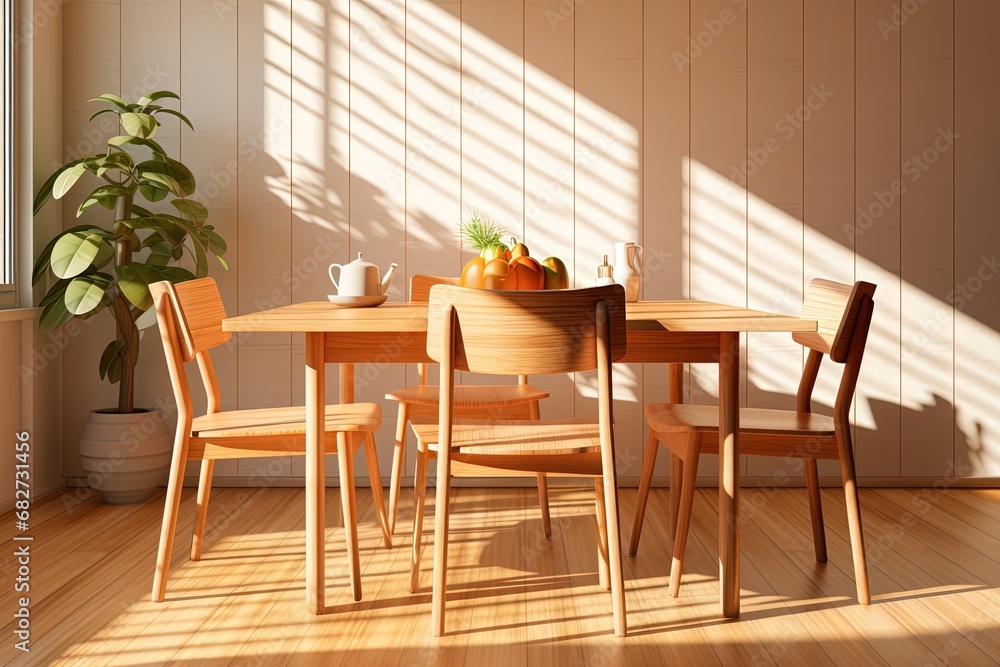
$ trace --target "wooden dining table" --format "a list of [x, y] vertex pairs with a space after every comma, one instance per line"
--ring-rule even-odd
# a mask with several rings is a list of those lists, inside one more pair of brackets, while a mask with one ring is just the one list
[[[316, 615], [325, 612], [325, 471], [322, 446], [326, 397], [326, 363], [340, 364], [340, 403], [354, 402], [354, 364], [372, 363], [384, 368], [386, 364], [431, 362], [426, 351], [427, 303], [386, 303], [376, 308], [343, 308], [328, 302], [307, 302], [225, 319], [222, 330], [233, 332], [286, 332], [305, 333], [306, 467], [306, 596], [308, 608]], [[627, 304], [627, 352], [621, 363], [676, 363], [713, 363], [719, 365], [719, 552], [721, 613], [726, 617], [739, 616], [739, 428], [740, 332], [816, 332], [817, 321], [704, 301], [680, 300], [676, 301], [641, 301]], [[681, 402], [676, 383], [671, 381], [671, 401]]]

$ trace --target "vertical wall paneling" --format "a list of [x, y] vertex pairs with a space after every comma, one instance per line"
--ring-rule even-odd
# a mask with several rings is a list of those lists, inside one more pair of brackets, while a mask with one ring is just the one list
[[[181, 6], [179, 39], [180, 55], [179, 93], [182, 98], [182, 111], [193, 121], [195, 132], [184, 126], [181, 131], [180, 154], [184, 163], [191, 167], [197, 182], [196, 198], [209, 208], [208, 224], [212, 224], [227, 242], [227, 271], [211, 256], [209, 270], [219, 286], [227, 312], [238, 313], [238, 260], [240, 252], [237, 218], [238, 193], [237, 82], [237, 9], [235, 5], [222, 4], [209, 0], [184, 0]], [[213, 350], [212, 357], [222, 396], [222, 410], [236, 409], [238, 391], [237, 338], [231, 343]], [[238, 468], [236, 460], [217, 461], [214, 474], [219, 478], [236, 476]], [[199, 387], [194, 389], [196, 414], [204, 409], [203, 395]], [[161, 352], [150, 355], [160, 367], [166, 369]], [[193, 475], [201, 464], [192, 464], [188, 473]], [[147, 336], [159, 348], [156, 336]]]
[[859, 475], [896, 476], [900, 471], [900, 375], [898, 362], [900, 347], [900, 212], [899, 191], [902, 186], [900, 148], [900, 32], [886, 29], [884, 24], [891, 19], [894, 3], [888, 0], [857, 3], [856, 145], [857, 215], [855, 242], [858, 278], [878, 284], [878, 305], [872, 325], [864, 364], [859, 381], [859, 392], [868, 399], [858, 403], [856, 448]]
[[[398, 175], [405, 178], [406, 217], [405, 222], [405, 272], [396, 279], [409, 297], [409, 280], [416, 274], [458, 276], [462, 267], [462, 258], [457, 231], [459, 222], [467, 215], [462, 208], [462, 165], [461, 146], [464, 105], [462, 94], [462, 4], [457, 0], [407, 2], [406, 11], [406, 161], [399, 165]], [[412, 475], [414, 460], [412, 445], [406, 452], [404, 477]], [[416, 366], [407, 368], [406, 383], [411, 386], [418, 382]], [[437, 382], [437, 367], [429, 369], [431, 382]]]
[[[747, 3], [734, 3], [727, 0], [692, 0], [690, 23], [691, 56], [690, 147], [690, 206], [688, 220], [690, 298], [736, 304], [746, 304], [747, 193], [739, 178], [739, 169], [747, 158]], [[692, 402], [716, 403], [718, 376], [715, 366], [701, 365], [692, 367], [690, 392]], [[717, 476], [716, 456], [704, 456], [699, 467], [703, 475]], [[745, 368], [745, 354], [740, 360]]]
[[[614, 242], [641, 242], [640, 155], [643, 103], [643, 2], [636, 0], [590, 0], [576, 6], [575, 197], [575, 261], [578, 286], [591, 286], [596, 280], [596, 269], [605, 253], [613, 263]], [[614, 385], [616, 436], [619, 454], [619, 475], [633, 478], [640, 473], [642, 441], [642, 365], [619, 365], [615, 370]], [[577, 416], [592, 415], [596, 409], [596, 374], [577, 374]]]
[[[993, 0], [752, 0], [586, 0], [129, 0], [77, 0], [62, 4], [62, 158], [99, 151], [116, 126], [86, 120], [97, 107], [85, 101], [106, 90], [132, 97], [156, 89], [177, 90], [196, 128], [193, 134], [170, 118], [157, 137], [192, 167], [211, 218], [229, 243], [229, 273], [212, 266], [230, 313], [247, 313], [291, 303], [324, 299], [333, 290], [325, 271], [362, 251], [384, 271], [393, 260], [401, 265], [390, 298], [406, 299], [408, 278], [417, 273], [457, 275], [472, 252], [459, 250], [456, 226], [473, 209], [495, 218], [539, 256], [559, 255], [580, 287], [594, 284], [598, 262], [622, 239], [645, 244], [644, 299], [696, 298], [795, 313], [809, 278], [866, 279], [878, 284], [875, 319], [855, 403], [858, 469], [861, 476], [1000, 476], [1000, 422], [994, 407], [1000, 327], [991, 177], [998, 148], [992, 70], [1000, 55], [993, 32], [1000, 10]], [[227, 409], [300, 404], [303, 400], [303, 338], [280, 334], [247, 334], [214, 354]], [[88, 410], [113, 405], [117, 388], [96, 378], [97, 359], [114, 331], [109, 317], [79, 323], [62, 359], [63, 458], [66, 476], [81, 477], [76, 446]], [[750, 405], [791, 406], [803, 358], [787, 336], [760, 336], [746, 340], [744, 399]], [[665, 366], [617, 368], [615, 392], [623, 480], [635, 479], [643, 435], [641, 405], [667, 397]], [[594, 378], [537, 378], [554, 392], [543, 415], [592, 414]], [[169, 391], [157, 338], [146, 336], [139, 369], [138, 402], [169, 405]], [[416, 381], [414, 370], [358, 364], [358, 398], [381, 401], [384, 390]], [[302, 460], [222, 462], [218, 476], [302, 475]], [[689, 400], [716, 402], [716, 368], [701, 364], [689, 372]], [[836, 364], [825, 364], [815, 391], [815, 409], [829, 411], [840, 377]], [[387, 405], [378, 447], [387, 466], [395, 406]], [[769, 476], [781, 462], [753, 460], [742, 466], [750, 477]], [[73, 202], [89, 183], [80, 182], [63, 206], [62, 225], [77, 224]], [[338, 394], [335, 367], [327, 378], [330, 401]], [[714, 478], [718, 462], [706, 457], [702, 473]], [[118, 48], [92, 49], [95, 33]], [[82, 220], [103, 216], [95, 206]]]
[[928, 2], [901, 27], [901, 116], [902, 180], [906, 188], [901, 197], [901, 337], [900, 358], [901, 380], [901, 475], [934, 476], [947, 468], [954, 458], [953, 355], [953, 308], [946, 298], [953, 286], [954, 182], [954, 148], [947, 139], [954, 127], [953, 0]]
[[[290, 268], [291, 240], [290, 189], [291, 87], [290, 0], [253, 0], [238, 4], [238, 136], [241, 148], [238, 153], [239, 182], [238, 187], [238, 306], [240, 315], [291, 303], [291, 290], [286, 278]], [[289, 334], [254, 333], [241, 338], [238, 345], [239, 408], [249, 408], [289, 405], [291, 401], [291, 338]], [[288, 459], [262, 458], [240, 460], [239, 475], [279, 476], [290, 474]]]
[[[746, 159], [731, 177], [743, 182], [747, 192], [747, 297], [749, 307], [795, 314], [802, 301], [803, 127], [813, 114], [821, 111], [821, 94], [803, 90], [803, 0], [764, 0], [748, 6], [747, 143]], [[792, 409], [802, 364], [802, 348], [786, 334], [748, 334], [746, 351], [747, 367], [746, 402], [753, 407]], [[747, 460], [747, 473], [752, 476], [767, 476], [786, 464], [776, 457], [754, 457]]]
[[[93, 2], [83, 1], [64, 4], [62, 77], [63, 103], [63, 153], [59, 164], [48, 165], [53, 170], [63, 162], [79, 157], [95, 154], [106, 148], [106, 140], [118, 133], [116, 121], [111, 114], [104, 114], [92, 123], [88, 122], [89, 116], [101, 107], [86, 100], [105, 92], [120, 93], [120, 49], [92, 49], [93, 35], [98, 34], [111, 45], [120, 42], [121, 7], [118, 2]], [[63, 361], [63, 418], [64, 471], [67, 476], [84, 476], [78, 457], [79, 438], [90, 410], [117, 405], [117, 387], [101, 380], [97, 373], [99, 358], [108, 342], [115, 335], [111, 317], [102, 316], [86, 321], [78, 321], [80, 333], [68, 340]], [[86, 174], [65, 198], [62, 209], [64, 229], [87, 221], [107, 225], [106, 208], [93, 206], [79, 219], [75, 217], [76, 208], [86, 194], [98, 185], [95, 178]]]
[[[680, 299], [688, 296], [684, 264], [685, 250], [683, 220], [688, 205], [686, 188], [689, 147], [689, 102], [690, 66], [687, 60], [688, 54], [689, 15], [687, 3], [645, 2], [643, 10], [643, 114], [642, 137], [642, 242], [644, 246], [644, 265], [642, 299]], [[648, 364], [643, 368], [643, 404], [667, 400], [668, 372], [666, 365]], [[658, 456], [656, 474], [666, 474], [669, 457]]]
[[[524, 240], [538, 261], [550, 256], [558, 257], [569, 267], [573, 267], [574, 249], [574, 30], [574, 17], [558, 0], [526, 0], [524, 14]], [[532, 383], [544, 388], [551, 393], [542, 406], [543, 418], [572, 417], [574, 413], [575, 389], [573, 376], [539, 376], [531, 379]]]
[[[293, 303], [326, 300], [328, 294], [335, 293], [328, 270], [331, 263], [347, 263], [349, 242], [350, 158], [350, 11], [349, 0], [320, 1], [296, 0], [292, 5], [291, 34], [291, 108], [290, 113], [292, 152], [291, 177], [291, 267], [286, 279]], [[304, 335], [292, 338], [291, 371], [291, 391], [293, 404], [304, 404]], [[327, 401], [336, 400], [339, 386], [337, 369], [331, 366], [327, 375]], [[301, 456], [292, 460], [292, 475], [304, 476], [305, 462]], [[337, 462], [333, 456], [326, 459], [327, 477], [337, 477]]]
[[[855, 178], [855, 0], [805, 0], [803, 8], [804, 91], [819, 90], [825, 100], [803, 127], [804, 167], [803, 222], [803, 284], [807, 285], [812, 278], [820, 277], [849, 284], [854, 282]], [[821, 372], [814, 391], [814, 410], [830, 413], [841, 377], [836, 365], [827, 363]], [[820, 475], [839, 475], [839, 465], [832, 461], [820, 461]]]
[[956, 69], [955, 74], [955, 127], [960, 138], [955, 146], [955, 239], [954, 294], [950, 295], [955, 307], [955, 396], [957, 405], [954, 470], [940, 471], [943, 476], [1000, 476], [1000, 415], [995, 407], [1000, 369], [1000, 286], [997, 256], [1000, 247], [1000, 228], [995, 221], [996, 158], [1000, 144], [995, 111], [1000, 103], [1000, 90], [982, 82], [995, 80], [996, 63], [1000, 61], [1000, 42], [996, 35], [996, 26], [1000, 24], [1000, 4], [989, 0], [958, 0], [955, 4]]
[[[399, 265], [388, 291], [391, 300], [400, 301], [406, 292], [405, 243], [405, 181], [399, 175], [406, 159], [405, 30], [405, 7], [396, 0], [351, 0], [350, 8], [350, 261], [355, 260], [361, 252], [364, 258], [378, 266], [383, 277], [393, 261]], [[391, 363], [383, 368], [377, 366], [357, 367], [363, 374], [356, 384], [357, 400], [384, 401], [385, 392], [404, 386], [405, 368]], [[395, 403], [386, 403], [383, 409], [383, 425], [377, 436], [383, 460], [388, 464], [395, 432]], [[356, 462], [359, 473], [366, 468], [359, 456]], [[379, 372], [372, 378], [372, 368]]]

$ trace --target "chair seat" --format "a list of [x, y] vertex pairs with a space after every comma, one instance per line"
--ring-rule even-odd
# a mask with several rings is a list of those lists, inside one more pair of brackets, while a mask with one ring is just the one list
[[[549, 397], [549, 393], [530, 384], [522, 385], [459, 385], [454, 387], [454, 405], [456, 409], [469, 408], [487, 408], [508, 406], [533, 402]], [[439, 386], [430, 385], [409, 387], [385, 394], [387, 399], [418, 405], [435, 406], [439, 404]]]
[[[749, 408], [741, 408], [740, 413], [740, 433], [747, 433], [788, 436], [835, 436], [835, 425], [832, 417], [825, 415], [784, 410]], [[658, 432], [685, 432], [698, 431], [705, 432], [718, 431], [719, 408], [714, 406], [662, 403], [654, 403], [646, 406], [645, 411], [647, 422], [652, 430]]]
[[[300, 406], [290, 407], [228, 411], [201, 416], [193, 419], [191, 436], [204, 439], [233, 438], [253, 436], [273, 436], [305, 434], [305, 408]], [[381, 408], [375, 403], [355, 403], [343, 405], [327, 405], [325, 409], [325, 432], [372, 431], [379, 427], [381, 419]]]
[[[569, 474], [595, 475], [601, 472], [599, 424], [595, 421], [587, 419], [530, 421], [531, 420], [454, 420], [452, 461], [500, 469], [515, 469], [527, 472], [547, 472]], [[431, 451], [436, 453], [439, 436], [437, 422], [421, 419], [412, 425], [419, 441]]]

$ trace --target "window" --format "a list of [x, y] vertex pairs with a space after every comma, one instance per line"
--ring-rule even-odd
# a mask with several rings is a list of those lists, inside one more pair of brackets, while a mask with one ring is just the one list
[[14, 234], [13, 159], [13, 90], [14, 54], [13, 50], [14, 2], [3, 2], [2, 31], [0, 35], [2, 51], [0, 71], [0, 91], [2, 91], [2, 108], [0, 108], [0, 187], [0, 214], [2, 221], [0, 252], [0, 293], [13, 291], [15, 242]]

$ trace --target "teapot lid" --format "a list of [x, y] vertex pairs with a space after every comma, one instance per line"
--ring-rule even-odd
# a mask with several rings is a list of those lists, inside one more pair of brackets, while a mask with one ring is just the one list
[[350, 263], [358, 263], [366, 265], [370, 265], [375, 266], [368, 262], [369, 261], [363, 259], [361, 250], [358, 253], [358, 257]]

